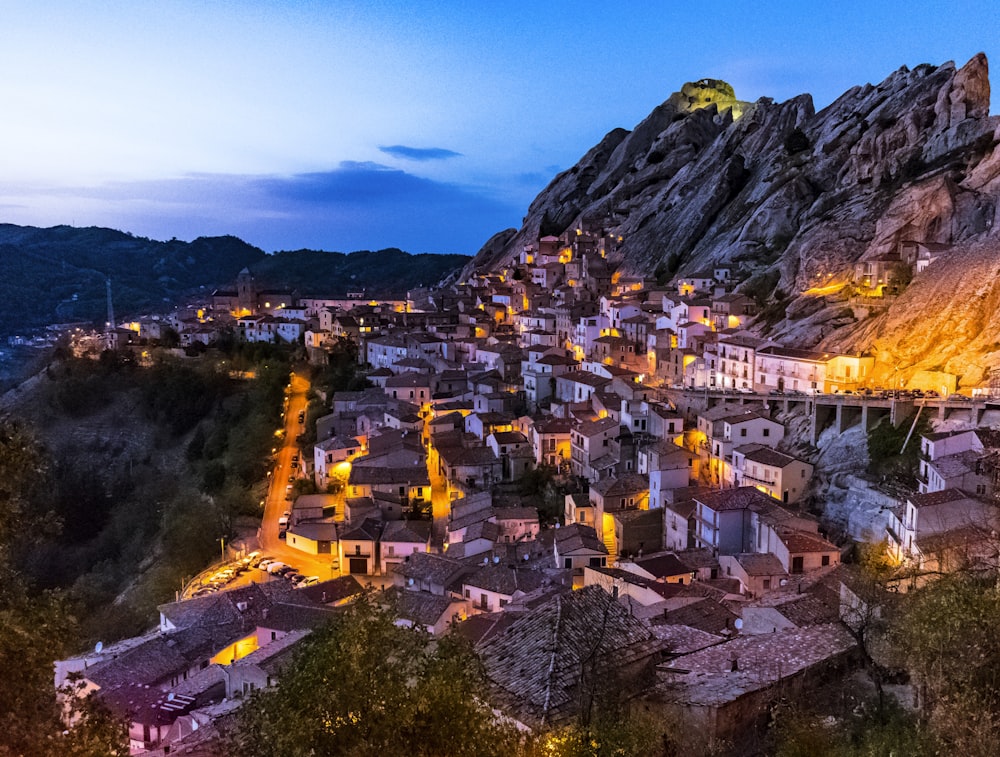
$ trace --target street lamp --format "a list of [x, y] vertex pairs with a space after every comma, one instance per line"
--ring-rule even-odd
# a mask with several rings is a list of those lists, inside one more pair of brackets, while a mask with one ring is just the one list
[[226, 557], [225, 550], [224, 537], [220, 537], [220, 540], [221, 556], [224, 563]]

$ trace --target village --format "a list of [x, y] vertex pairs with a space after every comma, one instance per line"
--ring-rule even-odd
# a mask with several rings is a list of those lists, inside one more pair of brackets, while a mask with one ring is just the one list
[[[848, 563], [855, 542], [883, 545], [889, 560], [911, 575], [947, 571], [994, 554], [998, 520], [993, 498], [1000, 462], [1000, 437], [986, 426], [994, 409], [989, 395], [957, 395], [954, 377], [936, 373], [892, 386], [874, 385], [874, 357], [778, 345], [748, 332], [762, 304], [736, 288], [744, 272], [721, 266], [694, 275], [640, 279], [620, 275], [608, 261], [622, 240], [596, 226], [540, 238], [506, 268], [394, 301], [367, 300], [363, 292], [326, 299], [258, 289], [250, 271], [241, 271], [234, 288], [168, 318], [141, 319], [114, 334], [115, 343], [176, 332], [181, 347], [212, 344], [226, 326], [247, 341], [302, 343], [311, 362], [321, 364], [338, 345], [351, 342], [370, 387], [318, 398], [325, 409], [308, 430], [316, 443], [301, 447], [290, 432], [287, 453], [271, 482], [257, 550], [243, 560], [247, 580], [162, 605], [156, 631], [57, 664], [56, 685], [75, 673], [111, 707], [130, 714], [132, 753], [166, 754], [202, 734], [253, 690], [275, 685], [298, 642], [368, 586], [395, 609], [400, 622], [438, 635], [454, 630], [473, 642], [490, 680], [485, 696], [499, 712], [530, 731], [570, 721], [578, 715], [584, 664], [594, 656], [649, 711], [695, 730], [705, 742], [738, 740], [762, 724], [776, 699], [809, 691], [858, 668], [856, 571]], [[907, 492], [858, 481], [856, 496], [870, 504], [870, 516], [832, 530], [816, 485], [821, 437], [905, 422], [916, 412], [946, 423], [947, 430], [906, 440], [921, 450], [917, 488]], [[855, 296], [871, 309], [941, 250], [905, 244], [902, 251], [860, 264], [854, 274]], [[293, 432], [305, 425], [305, 388], [299, 386], [286, 420]], [[318, 573], [284, 580], [296, 555]], [[318, 493], [297, 495], [293, 483], [306, 477]]]

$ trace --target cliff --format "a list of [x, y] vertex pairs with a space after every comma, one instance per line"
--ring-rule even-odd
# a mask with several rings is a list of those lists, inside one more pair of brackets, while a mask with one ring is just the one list
[[[742, 290], [765, 295], [770, 305], [754, 325], [755, 331], [791, 344], [876, 353], [880, 366], [906, 372], [928, 367], [957, 373], [964, 384], [980, 382], [987, 367], [1000, 364], [1000, 342], [994, 351], [999, 241], [995, 233], [1000, 191], [1000, 119], [989, 115], [990, 90], [986, 57], [979, 54], [960, 69], [951, 63], [901, 68], [877, 85], [856, 86], [817, 113], [808, 94], [778, 104], [765, 98], [751, 104], [740, 102], [726, 83], [705, 79], [674, 94], [631, 131], [613, 130], [574, 167], [558, 175], [531, 204], [523, 225], [505, 244], [480, 253], [465, 271], [501, 268], [543, 229], [548, 233], [595, 221], [624, 239], [614, 258], [623, 274], [690, 273], [723, 263], [735, 268]], [[852, 309], [848, 296], [856, 262], [899, 250], [903, 242], [930, 244], [941, 253], [888, 308]]]

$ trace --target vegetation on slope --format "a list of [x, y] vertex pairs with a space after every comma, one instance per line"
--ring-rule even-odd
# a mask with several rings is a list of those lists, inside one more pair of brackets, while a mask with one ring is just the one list
[[[218, 554], [220, 538], [230, 539], [241, 516], [257, 516], [259, 495], [254, 489], [264, 477], [289, 370], [287, 349], [233, 343], [227, 353], [211, 351], [199, 359], [180, 360], [160, 357], [151, 368], [141, 368], [129, 353], [104, 353], [99, 361], [65, 359], [50, 366], [37, 392], [18, 412], [31, 418], [47, 447], [48, 471], [42, 483], [45, 493], [45, 527], [36, 544], [15, 550], [17, 562], [40, 586], [65, 589], [79, 605], [85, 640], [109, 640], [143, 631], [155, 615], [155, 604], [171, 599], [185, 577], [193, 576]], [[255, 369], [256, 380], [240, 381], [230, 378], [229, 369]]]
[[305, 250], [269, 254], [232, 236], [160, 242], [109, 229], [60, 226], [47, 229], [0, 224], [0, 335], [21, 332], [48, 324], [81, 321], [103, 324], [107, 317], [106, 280], [111, 277], [116, 315], [120, 316], [163, 311], [186, 296], [207, 295], [215, 288], [230, 286], [242, 268], [250, 267], [263, 287], [298, 290], [302, 294], [337, 296], [362, 289], [373, 295], [403, 295], [407, 289], [436, 283], [469, 260], [466, 256], [424, 254], [412, 256], [395, 248], [346, 254]]

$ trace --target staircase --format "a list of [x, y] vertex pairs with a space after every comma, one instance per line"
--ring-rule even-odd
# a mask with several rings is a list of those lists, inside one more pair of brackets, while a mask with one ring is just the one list
[[608, 553], [608, 566], [610, 567], [616, 564], [617, 558], [617, 546], [613, 532], [607, 532], [603, 534], [603, 541]]

